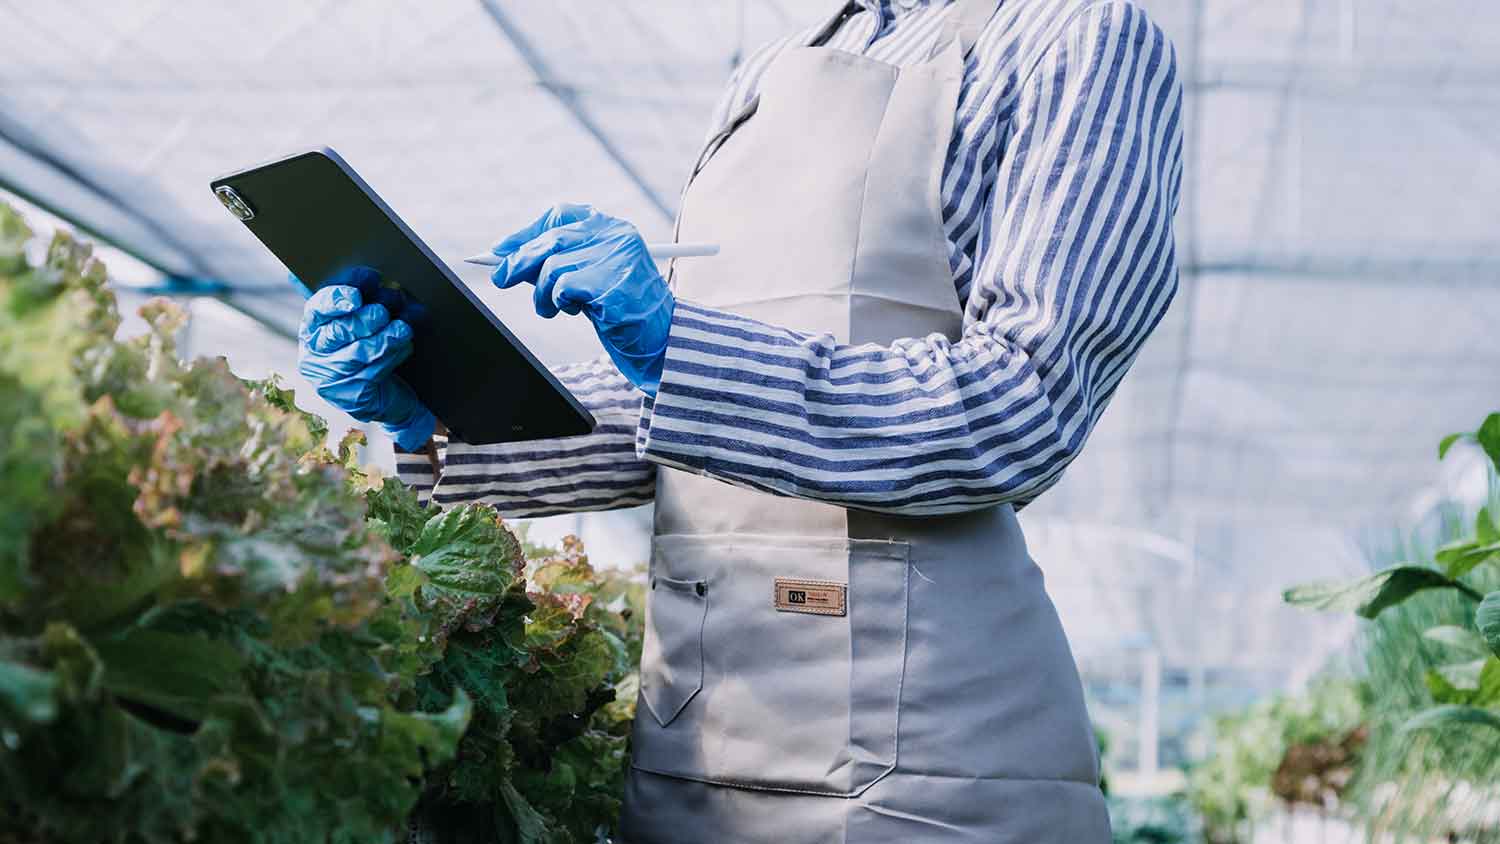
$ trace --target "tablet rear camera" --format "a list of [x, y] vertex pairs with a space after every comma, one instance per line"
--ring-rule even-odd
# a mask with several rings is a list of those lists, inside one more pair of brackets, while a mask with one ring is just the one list
[[255, 212], [232, 188], [226, 185], [215, 188], [214, 193], [221, 203], [225, 207], [241, 221], [246, 222], [254, 218]]

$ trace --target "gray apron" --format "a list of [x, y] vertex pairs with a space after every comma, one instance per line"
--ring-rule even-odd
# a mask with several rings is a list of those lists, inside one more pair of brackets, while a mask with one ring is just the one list
[[[678, 842], [1104, 844], [1110, 837], [1093, 736], [1071, 653], [1010, 505], [945, 517], [896, 517], [763, 493], [664, 467], [659, 473], [641, 685], [622, 828], [629, 844]], [[670, 273], [678, 297], [796, 330], [833, 333], [840, 343], [879, 343], [940, 333], [957, 340], [962, 322], [941, 218], [940, 185], [967, 52], [997, 4], [994, 0], [955, 0], [946, 28], [928, 61], [902, 68], [822, 46], [855, 7], [846, 8], [807, 46], [787, 50], [767, 70], [759, 97], [708, 144], [684, 195], [678, 238], [722, 244], [719, 257], [680, 262]]]

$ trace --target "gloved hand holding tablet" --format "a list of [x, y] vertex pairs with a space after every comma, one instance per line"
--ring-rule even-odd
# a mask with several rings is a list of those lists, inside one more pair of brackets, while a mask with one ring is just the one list
[[299, 373], [313, 383], [322, 398], [360, 421], [379, 423], [402, 450], [415, 451], [430, 439], [436, 426], [435, 418], [394, 370], [413, 354], [414, 324], [422, 325], [422, 306], [408, 301], [401, 291], [382, 286], [380, 274], [365, 266], [345, 271], [312, 294], [306, 304], [299, 332]]
[[337, 154], [326, 148], [288, 157], [219, 178], [210, 184], [217, 198], [312, 292], [302, 325], [304, 347], [300, 367], [326, 399], [360, 419], [384, 424], [404, 449], [419, 447], [431, 433], [434, 416], [455, 438], [475, 445], [583, 435], [594, 429], [594, 418]]

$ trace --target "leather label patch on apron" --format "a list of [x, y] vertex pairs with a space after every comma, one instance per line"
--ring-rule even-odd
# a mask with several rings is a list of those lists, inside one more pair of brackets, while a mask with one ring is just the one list
[[777, 611], [836, 616], [846, 616], [846, 584], [834, 582], [778, 577], [774, 581], [774, 606]]

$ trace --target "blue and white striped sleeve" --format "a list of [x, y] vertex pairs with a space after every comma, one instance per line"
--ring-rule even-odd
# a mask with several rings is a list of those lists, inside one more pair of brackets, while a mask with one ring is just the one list
[[805, 335], [684, 301], [678, 302], [659, 394], [643, 408], [636, 448], [648, 460], [773, 493], [898, 514], [940, 514], [1029, 501], [1054, 483], [1082, 446], [1125, 372], [1169, 305], [1177, 280], [1171, 226], [1180, 178], [1180, 93], [1171, 44], [1136, 6], [1109, 1], [1080, 11], [1022, 80], [976, 251], [977, 272], [966, 305], [962, 338], [953, 343], [939, 334], [882, 345], [840, 345], [829, 335]]
[[656, 466], [638, 457], [633, 443], [643, 396], [623, 377], [605, 355], [595, 360], [564, 367], [554, 374], [595, 417], [598, 424], [594, 432], [583, 436], [483, 446], [439, 441], [440, 474], [434, 486], [433, 469], [427, 455], [396, 452], [397, 475], [425, 501], [429, 498], [442, 506], [477, 500], [494, 505], [504, 518], [525, 518], [594, 510], [616, 509], [646, 503], [654, 497]]

